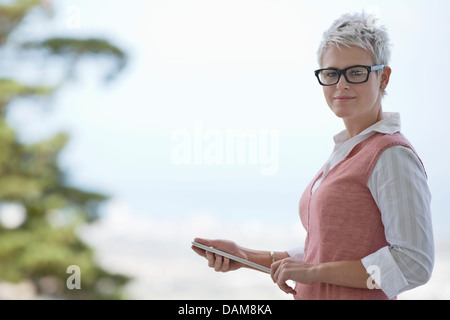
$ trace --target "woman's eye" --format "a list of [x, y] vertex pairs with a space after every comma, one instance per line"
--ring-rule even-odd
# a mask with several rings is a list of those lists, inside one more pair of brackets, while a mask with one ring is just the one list
[[337, 72], [327, 72], [325, 75], [328, 77], [336, 77], [337, 76]]

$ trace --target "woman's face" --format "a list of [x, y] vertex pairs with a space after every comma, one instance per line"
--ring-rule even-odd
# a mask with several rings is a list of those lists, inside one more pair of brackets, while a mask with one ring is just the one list
[[[354, 84], [348, 83], [342, 74], [339, 83], [333, 86], [324, 86], [323, 91], [327, 102], [332, 111], [339, 117], [343, 119], [346, 124], [350, 122], [369, 126], [381, 119], [381, 102], [382, 94], [388, 83], [391, 71], [388, 66], [380, 73], [376, 71], [371, 72], [369, 79], [366, 83], [358, 84]], [[340, 49], [333, 45], [329, 45], [324, 51], [322, 57], [322, 68], [333, 68], [344, 69], [353, 66], [358, 65], [375, 66], [375, 61], [370, 52], [358, 47], [347, 47], [341, 46]]]

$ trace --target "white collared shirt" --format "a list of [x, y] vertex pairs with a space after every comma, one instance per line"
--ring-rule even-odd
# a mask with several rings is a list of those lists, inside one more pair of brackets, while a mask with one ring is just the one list
[[[401, 146], [393, 146], [384, 151], [379, 158], [369, 178], [367, 185], [380, 211], [385, 229], [386, 239], [390, 246], [382, 248], [361, 260], [368, 273], [372, 275], [377, 284], [390, 299], [403, 292], [426, 283], [430, 278], [434, 263], [434, 244], [430, 210], [431, 196], [428, 186], [426, 174], [420, 161], [411, 149]], [[400, 117], [399, 113], [383, 113], [383, 119], [351, 139], [345, 129], [334, 137], [335, 145], [333, 152], [325, 165], [322, 177], [326, 176], [327, 172], [344, 159], [356, 145], [378, 132], [388, 134], [399, 132], [401, 128]], [[290, 256], [299, 259], [303, 259], [303, 248], [296, 248], [287, 251]], [[313, 187], [313, 193], [321, 183], [320, 178]], [[374, 274], [374, 270], [378, 270], [380, 274]]]

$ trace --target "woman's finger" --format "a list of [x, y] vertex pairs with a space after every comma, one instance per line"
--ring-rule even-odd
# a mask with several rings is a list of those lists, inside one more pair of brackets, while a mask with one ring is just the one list
[[221, 270], [222, 272], [226, 272], [229, 271], [230, 259], [225, 257], [224, 256]]
[[277, 282], [279, 266], [281, 265], [282, 260], [276, 262], [271, 265], [271, 277], [273, 282], [275, 283]]
[[213, 246], [214, 242], [213, 240], [200, 238], [195, 238], [194, 241], [195, 242], [208, 246]]
[[[296, 291], [285, 282], [286, 281], [280, 280], [279, 284], [278, 282], [277, 284], [281, 290], [287, 294], [291, 294], [296, 295]], [[288, 280], [287, 278], [286, 282]]]
[[271, 269], [271, 275], [272, 279], [279, 287], [282, 291], [288, 294], [291, 294], [296, 295], [296, 291], [286, 283], [289, 280], [291, 280], [287, 271], [288, 264], [289, 260], [282, 260], [272, 264]]
[[280, 289], [287, 294], [296, 294], [295, 290], [289, 286], [286, 282], [291, 279], [289, 277], [289, 276], [286, 270], [282, 268], [278, 268], [281, 269], [277, 278], [277, 284]]
[[191, 246], [192, 250], [198, 254], [199, 255], [203, 257], [206, 257], [206, 251], [200, 248], [193, 246]]
[[215, 266], [215, 259], [214, 254], [208, 251], [205, 252], [206, 256], [206, 257], [208, 261], [208, 266], [212, 268]]
[[221, 256], [217, 254], [215, 254], [215, 262], [214, 267], [215, 271], [220, 271], [222, 267], [222, 264], [223, 260], [222, 256]]

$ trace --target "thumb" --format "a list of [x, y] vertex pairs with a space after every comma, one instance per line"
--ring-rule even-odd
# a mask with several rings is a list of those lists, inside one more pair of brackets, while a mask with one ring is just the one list
[[199, 238], [195, 238], [194, 241], [195, 242], [208, 246], [213, 246], [214, 242], [214, 241], [207, 239]]

